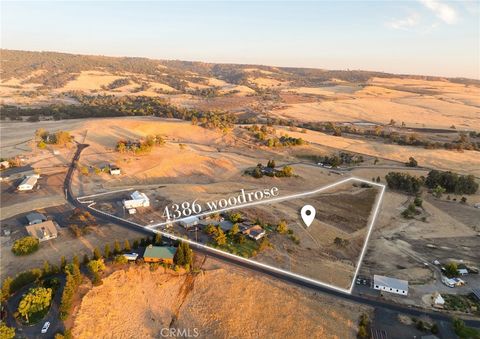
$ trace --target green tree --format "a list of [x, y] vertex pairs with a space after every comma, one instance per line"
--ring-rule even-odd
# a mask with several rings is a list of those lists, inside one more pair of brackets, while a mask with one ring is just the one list
[[116, 255], [114, 259], [114, 262], [120, 264], [124, 264], [128, 263], [128, 259], [123, 255]]
[[255, 178], [261, 178], [263, 175], [260, 168], [259, 167], [255, 167], [255, 169], [253, 171], [252, 176]]
[[64, 270], [67, 263], [66, 260], [65, 256], [61, 256], [60, 270], [61, 268], [62, 272]]
[[38, 250], [39, 246], [39, 240], [33, 237], [29, 236], [18, 239], [18, 240], [15, 241], [12, 247], [12, 251], [15, 255], [19, 256], [26, 255], [30, 254]]
[[49, 262], [45, 260], [44, 262], [43, 269], [43, 276], [48, 276], [51, 272], [51, 268]]
[[185, 242], [181, 242], [180, 246], [184, 247], [183, 248], [184, 262], [184, 266], [186, 266], [191, 267], [193, 262], [193, 252], [190, 247], [189, 243]]
[[139, 245], [139, 241], [138, 240], [134, 240], [133, 245], [133, 249], [138, 249]]
[[292, 167], [287, 165], [288, 166], [284, 166], [282, 170], [283, 174], [285, 177], [289, 177], [293, 176], [293, 169]]
[[418, 162], [412, 157], [410, 157], [408, 162], [405, 165], [408, 167], [416, 167], [418, 166]]
[[277, 232], [281, 234], [286, 234], [288, 231], [288, 226], [286, 221], [285, 220], [281, 220], [277, 226]]
[[157, 247], [158, 246], [162, 245], [162, 235], [160, 233], [156, 233], [154, 243]]
[[96, 247], [93, 252], [93, 258], [94, 260], [98, 260], [102, 258], [100, 251], [98, 248], [99, 247]]
[[6, 277], [3, 282], [2, 284], [1, 291], [1, 301], [4, 302], [8, 299], [11, 293], [11, 285], [13, 281], [14, 280], [10, 277]]
[[271, 168], [275, 168], [276, 166], [275, 161], [273, 160], [269, 160], [267, 164], [267, 167]]
[[101, 270], [102, 271], [106, 269], [103, 259], [99, 259], [97, 260], [91, 260], [87, 266], [93, 277], [93, 281], [92, 281], [94, 285], [99, 285], [102, 283], [100, 275]]
[[104, 257], [108, 259], [111, 255], [111, 251], [110, 246], [107, 242], [107, 244], [105, 244], [104, 249]]
[[236, 223], [240, 221], [241, 219], [241, 214], [237, 212], [238, 213], [230, 213], [229, 215], [229, 219], [232, 223]]
[[444, 192], [445, 194], [446, 189], [439, 185], [437, 185], [433, 190], [433, 195], [437, 198], [441, 198], [443, 194]]
[[129, 239], [125, 240], [124, 245], [124, 249], [126, 252], [130, 252], [131, 251], [131, 247], [129, 241], [127, 240]]
[[180, 243], [175, 252], [173, 260], [176, 265], [184, 265], [185, 263], [185, 257], [184, 250], [183, 246], [180, 245], [183, 243]]
[[423, 201], [421, 197], [417, 196], [418, 197], [415, 197], [414, 201], [414, 205], [418, 207], [422, 207]]
[[115, 240], [114, 245], [114, 254], [117, 255], [121, 253], [122, 252], [120, 244], [118, 240]]
[[73, 300], [73, 297], [77, 288], [77, 285], [75, 279], [72, 274], [68, 271], [67, 270], [66, 279], [66, 283], [63, 291], [60, 305], [59, 309], [60, 313], [60, 319], [65, 320], [67, 317], [71, 308]]
[[216, 244], [221, 246], [226, 244], [227, 240], [227, 238], [225, 234], [221, 228], [219, 227], [217, 227], [217, 230], [216, 235], [214, 239], [216, 243]]
[[87, 254], [84, 254], [83, 259], [83, 264], [86, 265], [87, 265], [90, 260], [90, 259]]
[[456, 277], [459, 275], [458, 271], [458, 267], [456, 263], [452, 262], [446, 265], [445, 266], [445, 272], [448, 277]]
[[230, 230], [229, 233], [230, 236], [235, 236], [240, 231], [238, 223], [235, 223]]
[[79, 259], [77, 255], [74, 255], [72, 261], [73, 264], [79, 267], [80, 265]]
[[26, 295], [24, 295], [19, 304], [18, 308], [18, 312], [29, 322], [31, 315], [38, 313], [48, 308], [50, 305], [52, 297], [52, 289], [48, 288], [40, 287], [36, 287], [30, 289]]
[[15, 328], [9, 327], [2, 321], [0, 321], [0, 338], [5, 339], [14, 339], [15, 337]]

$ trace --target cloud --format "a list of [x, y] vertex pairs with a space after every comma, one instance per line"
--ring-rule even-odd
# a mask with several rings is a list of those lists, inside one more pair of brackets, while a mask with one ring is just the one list
[[419, 0], [424, 6], [435, 14], [439, 18], [443, 21], [448, 24], [454, 24], [457, 20], [457, 13], [454, 8], [438, 0]]
[[402, 19], [396, 19], [389, 22], [387, 24], [390, 28], [397, 29], [407, 30], [418, 25], [420, 21], [420, 17], [417, 13], [413, 13], [408, 16]]

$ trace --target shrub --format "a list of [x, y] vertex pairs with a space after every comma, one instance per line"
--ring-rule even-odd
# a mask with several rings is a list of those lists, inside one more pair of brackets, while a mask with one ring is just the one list
[[39, 240], [33, 237], [29, 236], [22, 238], [15, 241], [12, 247], [12, 251], [15, 255], [19, 256], [26, 255], [30, 254], [38, 250], [39, 246]]

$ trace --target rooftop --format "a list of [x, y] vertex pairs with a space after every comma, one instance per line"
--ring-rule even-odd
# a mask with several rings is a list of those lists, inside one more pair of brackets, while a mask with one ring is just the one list
[[40, 240], [49, 238], [56, 237], [58, 233], [57, 229], [52, 220], [48, 220], [46, 221], [41, 223], [30, 225], [25, 226], [28, 233], [30, 235]]
[[154, 258], [167, 259], [173, 259], [176, 249], [175, 247], [158, 246], [154, 246], [150, 245], [145, 250], [144, 257]]
[[36, 212], [32, 212], [28, 214], [27, 213], [26, 217], [29, 223], [31, 223], [38, 220], [45, 221], [47, 220], [47, 217], [44, 215], [40, 213]]
[[374, 275], [374, 285], [379, 285], [383, 286], [390, 287], [393, 289], [397, 289], [407, 291], [408, 289], [408, 281], [398, 279], [394, 278], [377, 275]]

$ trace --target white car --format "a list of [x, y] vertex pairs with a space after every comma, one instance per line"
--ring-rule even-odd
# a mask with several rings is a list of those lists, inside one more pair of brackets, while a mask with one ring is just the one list
[[43, 334], [47, 332], [50, 325], [50, 322], [47, 321], [42, 328], [41, 333]]

